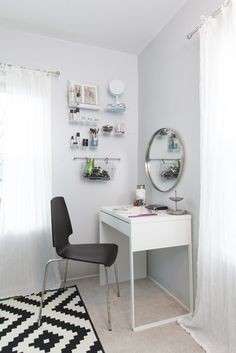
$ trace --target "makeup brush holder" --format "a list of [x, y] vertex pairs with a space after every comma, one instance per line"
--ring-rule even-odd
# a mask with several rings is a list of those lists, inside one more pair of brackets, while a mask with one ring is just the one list
[[95, 148], [98, 147], [98, 138], [91, 138], [90, 141], [90, 146]]

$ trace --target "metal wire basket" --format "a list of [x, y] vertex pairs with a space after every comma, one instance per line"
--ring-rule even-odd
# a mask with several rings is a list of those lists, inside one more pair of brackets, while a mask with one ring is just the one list
[[83, 161], [81, 171], [82, 169], [82, 177], [85, 179], [93, 181], [99, 180], [97, 181], [110, 181], [114, 179], [115, 172], [116, 168], [114, 164], [107, 159], [103, 161], [97, 161], [94, 158], [92, 167], [88, 168], [88, 164], [89, 160], [86, 161], [88, 162], [84, 162]]

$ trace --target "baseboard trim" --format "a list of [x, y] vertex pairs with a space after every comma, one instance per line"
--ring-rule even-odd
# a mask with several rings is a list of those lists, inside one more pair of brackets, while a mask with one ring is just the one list
[[146, 277], [159, 287], [170, 296], [176, 301], [185, 309], [189, 311], [190, 311], [190, 308], [188, 307], [180, 300], [175, 296], [168, 290], [162, 285], [160, 283], [150, 276], [148, 276]]

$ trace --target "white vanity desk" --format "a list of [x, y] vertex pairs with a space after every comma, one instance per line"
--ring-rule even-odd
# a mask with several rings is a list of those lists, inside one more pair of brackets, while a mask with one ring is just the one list
[[[189, 214], [178, 216], [170, 215], [162, 211], [155, 215], [140, 216], [140, 214], [148, 214], [147, 209], [141, 210], [136, 207], [126, 210], [122, 210], [122, 206], [102, 207], [100, 211], [100, 243], [116, 243], [119, 247], [119, 251], [117, 261], [118, 272], [120, 281], [125, 281], [130, 280], [130, 303], [131, 327], [134, 331], [138, 331], [176, 321], [177, 317], [159, 321], [140, 326], [135, 326], [134, 295], [134, 279], [147, 277], [146, 260], [146, 250], [158, 249], [181, 246], [188, 246], [189, 283], [190, 303], [190, 311], [193, 312], [193, 285], [192, 262], [191, 218]], [[104, 284], [104, 274], [102, 266], [100, 266], [100, 283]]]

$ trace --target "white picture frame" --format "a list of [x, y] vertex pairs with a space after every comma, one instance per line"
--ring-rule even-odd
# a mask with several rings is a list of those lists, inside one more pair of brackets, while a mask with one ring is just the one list
[[69, 81], [68, 88], [68, 96], [69, 106], [73, 107], [74, 106], [84, 105], [89, 106], [96, 106], [99, 104], [98, 89], [98, 85], [94, 84], [76, 82], [72, 81]]
[[83, 104], [94, 105], [98, 105], [98, 87], [97, 85], [87, 84], [83, 84], [83, 91], [82, 102]]

